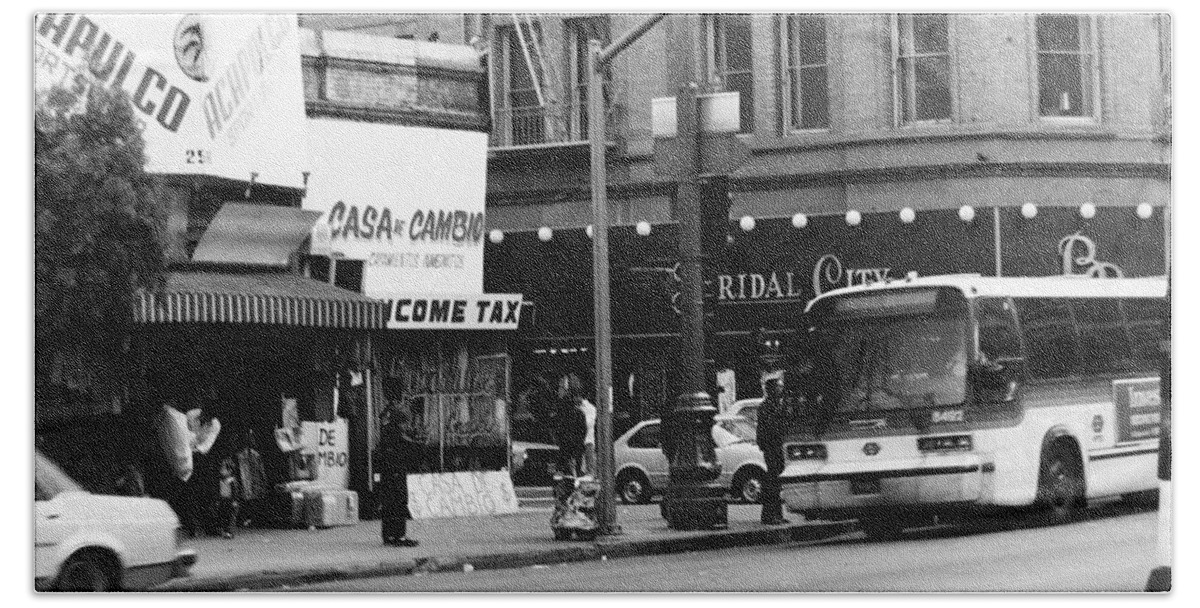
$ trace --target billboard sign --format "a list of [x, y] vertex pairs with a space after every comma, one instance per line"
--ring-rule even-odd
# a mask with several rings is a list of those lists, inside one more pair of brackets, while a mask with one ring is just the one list
[[388, 307], [387, 329], [470, 329], [515, 330], [519, 327], [522, 302], [522, 294], [487, 294], [463, 296], [398, 295], [385, 297]]
[[209, 175], [265, 184], [302, 188], [306, 159], [304, 131], [305, 112], [296, 14], [90, 14], [38, 14], [34, 26], [36, 91], [43, 92], [58, 85], [80, 95], [97, 86], [126, 91], [141, 126], [146, 145], [146, 170], [151, 173]]
[[487, 133], [315, 118], [308, 121], [308, 143], [311, 165], [320, 169], [311, 175], [303, 207], [323, 213], [320, 223], [328, 225], [328, 248], [335, 256], [364, 261], [363, 293], [373, 297], [388, 298], [397, 293], [482, 295], [485, 228], [485, 188]]
[[1113, 398], [1117, 419], [1118, 444], [1159, 438], [1162, 419], [1162, 404], [1160, 390], [1160, 380], [1156, 378], [1114, 380], [1112, 384]]

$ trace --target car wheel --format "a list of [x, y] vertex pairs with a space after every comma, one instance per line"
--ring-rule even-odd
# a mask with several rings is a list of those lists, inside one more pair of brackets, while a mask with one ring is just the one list
[[763, 481], [765, 474], [757, 469], [750, 468], [739, 472], [734, 481], [731, 490], [733, 496], [739, 500], [748, 503], [758, 503], [762, 500], [763, 486]]
[[644, 474], [636, 470], [627, 470], [621, 472], [617, 477], [616, 482], [617, 492], [622, 502], [626, 504], [644, 504], [650, 501], [652, 491], [648, 480]]
[[1085, 502], [1082, 466], [1075, 452], [1060, 445], [1052, 448], [1049, 453], [1043, 456], [1040, 469], [1037, 493], [1040, 513], [1042, 522], [1051, 525], [1070, 522], [1076, 518]]
[[110, 560], [106, 559], [102, 554], [92, 551], [84, 551], [72, 555], [61, 568], [58, 580], [57, 588], [62, 591], [81, 592], [97, 592], [110, 591], [115, 588], [115, 578]]

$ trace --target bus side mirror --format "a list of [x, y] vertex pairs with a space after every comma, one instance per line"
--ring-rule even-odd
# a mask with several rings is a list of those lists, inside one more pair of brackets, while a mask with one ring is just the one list
[[971, 378], [979, 402], [994, 403], [1000, 402], [1005, 403], [1015, 400], [1020, 386], [1024, 378], [1025, 362], [1023, 358], [1014, 357], [1010, 358], [1001, 358], [991, 361], [975, 363], [971, 365]]

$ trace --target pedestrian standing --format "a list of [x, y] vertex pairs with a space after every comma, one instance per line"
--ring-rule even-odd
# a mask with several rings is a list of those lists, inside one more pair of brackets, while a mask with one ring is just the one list
[[578, 376], [571, 376], [570, 381], [573, 385], [571, 389], [572, 399], [576, 407], [583, 413], [586, 431], [583, 441], [583, 449], [582, 456], [583, 464], [581, 473], [594, 476], [596, 469], [595, 428], [597, 413], [596, 407], [584, 397]]
[[780, 525], [788, 522], [783, 516], [780, 492], [780, 477], [784, 467], [783, 447], [785, 420], [781, 397], [780, 373], [775, 373], [764, 378], [763, 392], [764, 396], [757, 415], [756, 430], [757, 443], [763, 454], [767, 470], [763, 484], [762, 499], [761, 522], [766, 525]]
[[577, 403], [574, 389], [578, 389], [578, 380], [573, 384], [568, 376], [560, 383], [555, 420], [555, 439], [559, 449], [559, 469], [561, 473], [574, 477], [579, 475], [582, 464], [581, 459], [584, 452], [587, 433], [587, 420], [584, 412]]
[[389, 412], [381, 433], [379, 466], [381, 475], [381, 491], [380, 495], [383, 544], [390, 546], [415, 547], [419, 541], [407, 538], [407, 523], [412, 517], [408, 504], [407, 474], [417, 471], [421, 457], [421, 445], [414, 440], [409, 417], [405, 411], [394, 406]]

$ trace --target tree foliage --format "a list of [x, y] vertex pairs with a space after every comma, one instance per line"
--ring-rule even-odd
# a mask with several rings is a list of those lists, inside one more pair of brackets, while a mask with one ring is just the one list
[[91, 357], [118, 359], [133, 322], [132, 303], [138, 289], [161, 286], [165, 260], [162, 237], [165, 220], [160, 187], [144, 170], [144, 142], [127, 95], [95, 86], [82, 97], [58, 88], [38, 96], [35, 114], [35, 376], [42, 382], [57, 351], [81, 349]]

